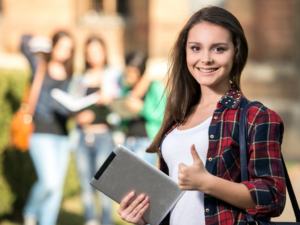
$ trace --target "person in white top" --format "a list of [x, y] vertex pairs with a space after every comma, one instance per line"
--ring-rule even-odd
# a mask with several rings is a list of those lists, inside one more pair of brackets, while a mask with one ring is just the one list
[[[251, 119], [248, 123], [252, 131], [249, 154], [251, 158], [248, 168], [250, 179], [248, 183], [240, 182], [240, 171], [238, 135], [240, 113], [248, 101], [242, 94], [240, 90], [240, 82], [241, 74], [247, 60], [248, 50], [247, 42], [242, 27], [236, 18], [229, 12], [224, 9], [212, 6], [201, 9], [192, 16], [180, 33], [171, 53], [171, 65], [167, 89], [169, 94], [165, 111], [164, 119], [161, 129], [146, 152], [157, 152], [160, 156], [160, 169], [176, 181], [181, 189], [187, 191], [160, 225], [236, 224], [241, 225], [247, 224], [246, 212], [263, 217], [278, 216], [283, 211], [277, 204], [285, 204], [285, 182], [279, 153], [283, 132], [283, 123], [277, 114], [261, 105], [252, 108]], [[123, 220], [140, 225], [146, 224], [142, 217], [152, 200], [142, 194], [129, 203], [136, 194], [132, 191], [121, 202], [118, 212]]]
[[[174, 129], [165, 139], [162, 146], [163, 152], [163, 157], [168, 165], [169, 169], [169, 176], [177, 182], [178, 182], [178, 173], [179, 165], [182, 163], [189, 166], [193, 164], [193, 159], [191, 155], [189, 149], [194, 143], [198, 154], [205, 165], [207, 151], [208, 149], [208, 131], [209, 127], [212, 117], [210, 117], [200, 124], [192, 128], [184, 130]], [[199, 191], [189, 191], [184, 194], [176, 205], [172, 211], [170, 220], [170, 224], [187, 224], [192, 225], [205, 224], [204, 209], [204, 193]]]

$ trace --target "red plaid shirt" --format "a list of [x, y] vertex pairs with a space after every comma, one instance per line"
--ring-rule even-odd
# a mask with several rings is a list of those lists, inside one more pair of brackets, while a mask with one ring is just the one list
[[[281, 159], [281, 146], [283, 134], [283, 124], [281, 118], [273, 111], [260, 104], [257, 104], [249, 109], [247, 114], [248, 122], [248, 146], [250, 159], [248, 167], [249, 175], [249, 182], [243, 182], [249, 190], [256, 207], [245, 211], [209, 195], [205, 194], [204, 200], [205, 216], [205, 221], [207, 225], [218, 224], [247, 224], [245, 216], [246, 212], [256, 217], [275, 217], [280, 215], [283, 210], [285, 203], [286, 188], [284, 174]], [[222, 97], [215, 110], [213, 116], [209, 129], [209, 145], [207, 154], [206, 165], [207, 171], [214, 175], [236, 183], [241, 183], [240, 168], [239, 137], [239, 122], [242, 109], [249, 101], [244, 97], [240, 91], [233, 89]], [[168, 175], [168, 167], [163, 158], [160, 158], [159, 169]], [[169, 225], [169, 220], [170, 214], [161, 222], [161, 225]], [[163, 139], [179, 124], [175, 124], [167, 133]]]

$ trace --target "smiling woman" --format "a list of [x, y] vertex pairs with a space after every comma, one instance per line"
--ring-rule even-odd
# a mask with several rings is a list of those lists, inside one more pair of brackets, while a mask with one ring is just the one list
[[224, 80], [228, 82], [227, 86], [230, 87], [229, 79], [230, 71], [232, 67], [234, 59], [235, 51], [230, 32], [226, 29], [222, 27], [214, 25], [213, 24], [205, 22], [197, 24], [189, 31], [186, 48], [186, 59], [188, 68], [190, 72], [197, 82], [205, 86], [220, 85]]
[[[171, 66], [169, 70], [168, 90], [169, 94], [162, 127], [147, 151], [160, 154], [160, 169], [178, 183], [179, 188], [186, 191], [166, 218], [162, 221], [160, 225], [170, 225], [229, 224], [247, 225], [246, 215], [250, 214], [259, 217], [266, 221], [270, 221], [270, 217], [277, 216], [282, 212], [285, 201], [285, 182], [280, 151], [283, 133], [283, 123], [279, 116], [273, 111], [258, 103], [252, 106], [248, 112], [248, 122], [249, 164], [248, 169], [249, 181], [241, 183], [239, 135], [239, 122], [242, 110], [249, 102], [242, 93], [240, 87], [240, 77], [248, 56], [248, 46], [243, 30], [239, 22], [230, 12], [218, 7], [207, 7], [200, 10], [193, 15], [181, 31], [171, 53]], [[142, 218], [145, 211], [151, 204], [151, 199], [143, 195], [128, 204], [135, 194], [129, 193], [121, 203], [119, 210], [121, 217], [128, 222], [139, 224], [147, 224]]]

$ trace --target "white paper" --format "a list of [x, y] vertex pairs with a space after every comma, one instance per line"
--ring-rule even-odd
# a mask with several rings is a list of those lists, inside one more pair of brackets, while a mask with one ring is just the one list
[[100, 98], [98, 93], [93, 93], [89, 95], [78, 99], [69, 94], [68, 93], [56, 88], [55, 88], [51, 90], [51, 93], [50, 93], [53, 98], [63, 105], [69, 110], [73, 112], [75, 112], [85, 108], [98, 102]]

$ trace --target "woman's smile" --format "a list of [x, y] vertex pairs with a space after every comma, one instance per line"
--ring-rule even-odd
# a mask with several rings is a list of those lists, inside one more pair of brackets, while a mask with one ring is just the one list
[[198, 69], [200, 73], [202, 73], [204, 75], [209, 75], [214, 74], [217, 70], [218, 72], [219, 68], [210, 68], [196, 67], [196, 69]]

